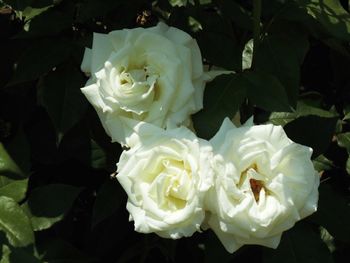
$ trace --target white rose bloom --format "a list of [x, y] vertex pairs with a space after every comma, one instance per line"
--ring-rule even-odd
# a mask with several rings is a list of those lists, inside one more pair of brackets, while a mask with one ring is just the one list
[[81, 67], [83, 71], [91, 76], [85, 87], [81, 89], [85, 96], [94, 107], [107, 133], [114, 141], [125, 144], [125, 140], [130, 134], [129, 121], [134, 120], [147, 122], [162, 128], [174, 128], [182, 124], [187, 126], [190, 122], [190, 115], [200, 110], [202, 107], [205, 82], [215, 76], [204, 73], [200, 51], [196, 41], [185, 32], [173, 27], [169, 27], [162, 22], [151, 28], [141, 28], [117, 30], [106, 34], [94, 33], [92, 49], [86, 49]]
[[230, 120], [225, 119], [219, 131], [211, 141], [216, 155], [214, 159], [215, 185], [208, 193], [206, 201], [207, 208], [210, 212], [207, 223], [213, 230], [227, 250], [232, 253], [244, 244], [256, 244], [276, 248], [279, 244], [282, 232], [290, 228], [299, 220], [315, 212], [317, 208], [318, 196], [319, 177], [311, 161], [312, 149], [308, 147], [295, 143], [288, 138], [281, 126], [265, 125], [235, 127]]
[[139, 124], [143, 128], [136, 133], [143, 135], [139, 137], [140, 141], [128, 150], [123, 152], [118, 163], [118, 173], [117, 178], [128, 195], [127, 209], [130, 214], [130, 219], [134, 220], [135, 230], [142, 233], [155, 233], [162, 237], [175, 239], [190, 236], [195, 232], [200, 230], [200, 226], [205, 216], [203, 205], [205, 193], [212, 184], [213, 174], [208, 160], [212, 157], [212, 149], [209, 142], [199, 139], [189, 130], [184, 127], [168, 130], [164, 130], [151, 125]]

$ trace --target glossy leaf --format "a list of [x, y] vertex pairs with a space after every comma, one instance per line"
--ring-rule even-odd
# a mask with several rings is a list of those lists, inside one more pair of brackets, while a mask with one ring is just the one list
[[[198, 20], [204, 30], [200, 31], [196, 36], [196, 38], [201, 49], [203, 57], [211, 63], [217, 66], [222, 67], [226, 69], [241, 70], [241, 57], [242, 51], [239, 46], [236, 39], [234, 34], [230, 33], [232, 32], [231, 25], [221, 16], [215, 12], [197, 12], [194, 18]], [[211, 19], [207, 19], [207, 15], [211, 17]]]
[[279, 22], [274, 24], [269, 34], [261, 42], [257, 51], [254, 67], [259, 70], [266, 73], [271, 74], [279, 80], [283, 87], [288, 97], [288, 100], [291, 106], [295, 107], [299, 88], [300, 74], [300, 68], [309, 46], [306, 33], [299, 27], [290, 23]]
[[347, 133], [342, 133], [337, 135], [338, 146], [339, 145], [341, 147], [346, 148], [349, 153], [350, 153], [350, 132], [345, 132]]
[[42, 99], [44, 105], [53, 121], [54, 124], [58, 132], [64, 133], [74, 126], [77, 122], [81, 120], [87, 109], [88, 102], [81, 92], [80, 88], [84, 86], [85, 79], [80, 71], [69, 64], [62, 67], [57, 68], [57, 70], [49, 73], [45, 78], [43, 82]]
[[18, 204], [12, 199], [4, 196], [0, 196], [0, 230], [5, 233], [11, 245], [17, 247], [26, 246], [34, 242], [34, 236], [31, 224], [29, 219], [26, 214]]
[[59, 33], [63, 30], [72, 27], [74, 11], [74, 5], [70, 8], [65, 8], [61, 11], [56, 8], [52, 7], [38, 15], [33, 18], [30, 22], [28, 31], [23, 32], [16, 36], [18, 38], [29, 38], [55, 35]]
[[350, 15], [341, 5], [339, 0], [300, 0], [301, 4], [306, 6], [308, 13], [314, 17], [317, 21], [321, 23], [328, 32], [332, 35], [336, 37], [346, 41], [350, 41], [350, 37], [349, 33], [350, 29]]
[[204, 109], [195, 115], [193, 117], [194, 126], [199, 136], [205, 138], [211, 138], [218, 130], [222, 122], [225, 117], [233, 118], [246, 96], [246, 84], [241, 75], [233, 74], [228, 75], [221, 75], [207, 85], [204, 96]]
[[[21, 170], [14, 161], [9, 155], [6, 150], [2, 143], [0, 143], [0, 178], [4, 177], [5, 176], [11, 178], [22, 178], [23, 176], [23, 174]], [[0, 185], [3, 185], [3, 182], [2, 184], [0, 180]]]
[[288, 111], [291, 109], [289, 105], [288, 98], [285, 90], [278, 79], [271, 75], [260, 72], [246, 72], [242, 74], [244, 79], [248, 97], [252, 102], [252, 103], [261, 108], [268, 111]]
[[[338, 118], [325, 118], [313, 115], [301, 117], [287, 124], [284, 128], [289, 138], [296, 142], [313, 148], [313, 156], [316, 157], [326, 151], [331, 141], [334, 134], [336, 125]], [[317, 132], [314, 131], [315, 127], [317, 127]]]
[[39, 41], [26, 50], [23, 55], [19, 58], [17, 67], [13, 77], [9, 84], [9, 86], [37, 79], [38, 78], [48, 72], [68, 58], [70, 54], [70, 47], [69, 42], [55, 39], [45, 39]]
[[263, 263], [278, 263], [282, 262], [289, 263], [333, 263], [332, 257], [330, 252], [326, 246], [321, 239], [319, 233], [310, 225], [304, 222], [300, 222], [295, 226], [291, 229], [283, 234], [281, 242], [276, 250], [270, 249], [264, 249], [263, 258]]
[[34, 189], [30, 194], [27, 202], [25, 207], [31, 216], [31, 220], [34, 230], [37, 231], [46, 229], [50, 227], [55, 223], [61, 220], [71, 207], [74, 201], [82, 189], [68, 185], [58, 184], [52, 184], [48, 185]]
[[273, 123], [271, 124], [279, 125], [283, 126], [292, 121], [300, 117], [305, 116], [314, 115], [316, 116], [328, 118], [337, 117], [337, 114], [333, 113], [334, 112], [327, 111], [317, 107], [310, 105], [304, 101], [300, 100], [297, 104], [296, 110], [292, 112], [272, 112], [269, 117], [269, 122]]
[[93, 212], [92, 225], [95, 226], [102, 221], [117, 211], [120, 206], [124, 200], [125, 195], [118, 182], [112, 179], [108, 179], [100, 188], [97, 195], [94, 205]]
[[[0, 183], [0, 196], [5, 196], [13, 199], [14, 201], [19, 202], [24, 199], [27, 189], [28, 180], [26, 179], [22, 179], [24, 180], [16, 180], [12, 181], [7, 184], [4, 184]], [[1, 176], [0, 179], [1, 181]]]
[[318, 210], [313, 216], [312, 214], [311, 220], [322, 226], [335, 238], [350, 243], [350, 226], [348, 222], [350, 222], [350, 215], [349, 198], [326, 183], [320, 185], [319, 192], [320, 193], [319, 198]]

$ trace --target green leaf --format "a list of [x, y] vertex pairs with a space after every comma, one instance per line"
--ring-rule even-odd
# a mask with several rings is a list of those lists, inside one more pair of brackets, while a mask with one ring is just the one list
[[90, 157], [91, 155], [91, 143], [89, 131], [89, 128], [86, 121], [84, 119], [79, 122], [66, 132], [63, 136], [60, 141], [58, 150], [59, 154], [59, 161], [63, 162], [71, 159], [78, 160], [86, 165], [90, 165], [91, 161]]
[[44, 255], [42, 259], [44, 262], [65, 263], [71, 262], [78, 263], [84, 263], [97, 262], [90, 256], [86, 255], [82, 252], [66, 241], [58, 238], [56, 239], [47, 238], [40, 248], [40, 252]]
[[46, 6], [42, 8], [37, 8], [27, 7], [23, 10], [22, 14], [25, 18], [25, 21], [28, 21], [39, 15], [44, 12], [47, 11], [50, 6]]
[[69, 64], [65, 64], [64, 66], [58, 68], [54, 71], [49, 73], [44, 79], [42, 89], [42, 103], [47, 110], [58, 132], [64, 133], [66, 132], [82, 119], [87, 109], [88, 104], [80, 89], [84, 85], [85, 79], [80, 71], [80, 70]]
[[83, 188], [74, 187], [74, 186], [59, 184], [52, 184], [34, 189], [30, 194], [27, 202], [24, 207], [31, 216], [32, 225], [34, 230], [38, 231], [46, 229], [50, 227], [55, 223], [63, 219], [64, 216], [71, 207], [74, 201]]
[[334, 113], [330, 111], [327, 111], [311, 105], [307, 102], [302, 100], [299, 100], [297, 104], [296, 110], [293, 112], [272, 112], [269, 117], [269, 122], [270, 122], [275, 125], [279, 125], [283, 126], [292, 121], [302, 116], [306, 116], [313, 115], [328, 118], [337, 117], [337, 114]]
[[346, 121], [346, 120], [350, 120], [350, 105], [349, 105], [345, 107], [343, 111], [344, 115], [344, 116], [343, 120]]
[[34, 253], [35, 252], [28, 250], [30, 249], [19, 247], [12, 247], [5, 245], [4, 244], [2, 248], [3, 252], [3, 256], [0, 260], [0, 263], [11, 263], [15, 262], [22, 263], [22, 262], [29, 263], [41, 263], [41, 261], [33, 255]]
[[[10, 253], [10, 249], [7, 245], [3, 244], [1, 248], [0, 246], [0, 254], [1, 258], [0, 259], [0, 263], [10, 263], [10, 261], [9, 256], [11, 252]], [[3, 241], [4, 243], [7, 241]], [[2, 241], [1, 239], [0, 241]]]
[[66, 5], [63, 11], [56, 8], [52, 7], [38, 15], [33, 18], [30, 22], [28, 32], [24, 31], [17, 35], [16, 38], [27, 38], [47, 36], [52, 36], [56, 35], [62, 31], [62, 30], [67, 29], [72, 27], [74, 11], [74, 5], [70, 6], [71, 5]]
[[18, 204], [12, 199], [4, 196], [0, 196], [0, 230], [4, 231], [11, 245], [17, 247], [26, 246], [34, 242], [34, 236], [30, 221], [26, 214]]
[[333, 168], [333, 162], [327, 158], [323, 155], [319, 155], [318, 157], [313, 160], [313, 163], [316, 171], [321, 172], [327, 170], [329, 170]]
[[[313, 148], [313, 157], [316, 157], [326, 151], [331, 141], [335, 131], [336, 124], [338, 119], [337, 117], [331, 118], [326, 118], [313, 115], [300, 117], [289, 123], [284, 126], [285, 131], [290, 139], [296, 142]], [[314, 131], [317, 126], [317, 132]]]
[[33, 0], [16, 0], [18, 1], [10, 0], [1, 0], [5, 3], [11, 6], [13, 9], [18, 10], [23, 10], [28, 6], [30, 5]]
[[316, 213], [311, 216], [311, 220], [327, 229], [328, 232], [335, 238], [343, 241], [349, 243], [350, 241], [350, 213], [349, 198], [335, 189], [329, 184], [323, 183], [319, 189], [319, 198], [318, 209]]
[[0, 143], [0, 185], [3, 185], [3, 177], [7, 177], [15, 179], [23, 178], [23, 174], [21, 170], [14, 161], [9, 155], [6, 150], [2, 143]]
[[350, 156], [349, 156], [346, 162], [346, 170], [349, 175], [350, 175]]
[[279, 262], [288, 263], [332, 263], [333, 261], [331, 254], [327, 247], [323, 242], [320, 237], [319, 233], [313, 229], [311, 225], [301, 222], [295, 225], [292, 229], [288, 231], [283, 234], [281, 242], [276, 250], [264, 248], [263, 251], [263, 263], [281, 263]]
[[107, 166], [107, 159], [105, 151], [93, 140], [91, 140], [91, 166], [96, 169], [105, 169]]
[[100, 169], [104, 169], [110, 172], [115, 172], [116, 168], [116, 164], [120, 155], [123, 150], [120, 144], [112, 143], [111, 142], [110, 138], [106, 133], [104, 129], [101, 124], [99, 117], [97, 115], [96, 111], [91, 108], [88, 112], [88, 120], [90, 131], [90, 138], [91, 136], [90, 144], [91, 146], [89, 164], [94, 168]]
[[337, 141], [339, 146], [347, 149], [348, 153], [350, 153], [350, 132], [345, 132], [347, 133], [342, 133], [337, 135]]
[[278, 79], [283, 86], [288, 97], [289, 104], [294, 107], [296, 106], [297, 97], [299, 89], [300, 75], [300, 67], [303, 61], [309, 46], [306, 33], [299, 27], [294, 24], [280, 21], [272, 25], [274, 26], [260, 44], [256, 54], [254, 68], [258, 70], [272, 75]]
[[108, 179], [100, 188], [97, 194], [97, 196], [94, 204], [92, 222], [93, 227], [105, 219], [113, 214], [120, 206], [124, 200], [124, 192], [121, 188], [119, 184], [116, 180]]
[[241, 75], [235, 74], [231, 74], [219, 76], [207, 85], [204, 96], [204, 109], [195, 115], [193, 117], [194, 127], [200, 137], [209, 139], [217, 132], [224, 118], [227, 117], [232, 118], [236, 113], [246, 97], [245, 82]]
[[275, 125], [278, 125], [283, 126], [292, 121], [296, 119], [297, 118], [297, 114], [294, 112], [272, 112], [269, 117], [269, 122]]
[[17, 202], [21, 201], [24, 198], [27, 188], [28, 179], [22, 179], [24, 178], [23, 174], [21, 170], [10, 156], [5, 148], [1, 142], [0, 144], [0, 196], [6, 196], [13, 199]]
[[290, 108], [287, 95], [283, 87], [278, 79], [271, 75], [260, 72], [244, 72], [242, 75], [245, 80], [245, 85], [247, 92], [248, 98], [257, 106], [265, 110], [270, 111], [289, 111]]
[[202, 54], [204, 58], [214, 65], [228, 69], [232, 69], [237, 71], [241, 71], [241, 64], [242, 48], [239, 47], [236, 37], [233, 33], [232, 25], [216, 12], [212, 12], [202, 11], [193, 14], [194, 18], [201, 24], [203, 30], [199, 31], [196, 37]]
[[204, 249], [205, 254], [205, 258], [204, 262], [207, 263], [212, 263], [216, 262], [225, 263], [231, 262], [233, 258], [233, 255], [227, 252], [224, 247], [221, 243], [220, 241], [214, 233], [214, 232], [210, 230], [205, 233], [207, 235], [205, 241], [204, 246], [205, 244], [205, 251]]
[[16, 132], [15, 131], [12, 137], [11, 135], [11, 139], [7, 141], [4, 145], [9, 156], [10, 155], [11, 156], [14, 161], [15, 159], [16, 164], [22, 172], [24, 176], [28, 175], [30, 171], [31, 165], [30, 161], [31, 156], [30, 147], [27, 137], [22, 127], [19, 127]]
[[236, 3], [232, 1], [223, 1], [219, 4], [222, 4], [221, 9], [225, 17], [229, 18], [232, 22], [240, 28], [241, 28], [252, 31], [252, 27], [253, 23], [252, 15], [246, 11], [243, 7]]
[[80, 6], [78, 10], [77, 18], [79, 22], [85, 22], [85, 21], [94, 17], [101, 17], [105, 16], [108, 12], [110, 12], [114, 9], [121, 6], [121, 1], [109, 0], [100, 1], [94, 0], [87, 0], [85, 4]]
[[306, 7], [309, 14], [322, 24], [325, 29], [332, 35], [337, 38], [339, 38], [346, 41], [350, 41], [350, 15], [341, 5], [339, 0], [299, 0], [302, 6]]
[[28, 81], [34, 80], [45, 74], [50, 71], [56, 66], [60, 64], [68, 58], [70, 54], [70, 46], [69, 42], [63, 40], [55, 39], [40, 39], [40, 40], [27, 49], [24, 53], [19, 59], [17, 63], [17, 67], [15, 71], [12, 79], [7, 86], [10, 86]]
[[25, 180], [16, 180], [4, 185], [3, 186], [0, 182], [0, 196], [5, 196], [13, 199], [14, 201], [19, 202], [24, 199], [27, 189], [28, 179], [23, 179]]

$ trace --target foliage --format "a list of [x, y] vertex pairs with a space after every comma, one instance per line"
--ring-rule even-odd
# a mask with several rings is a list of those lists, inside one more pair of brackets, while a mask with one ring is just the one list
[[[350, 255], [350, 81], [348, 72], [350, 65], [350, 18], [348, 1], [330, 0], [278, 0], [262, 1], [261, 17], [253, 17], [256, 1], [230, 0], [196, 0], [192, 1], [142, 0], [0, 0], [0, 262], [165, 262], [191, 261], [196, 262], [346, 262]], [[115, 165], [122, 150], [119, 145], [111, 143], [100, 124], [97, 116], [79, 90], [87, 79], [79, 69], [84, 48], [91, 45], [93, 32], [108, 32], [116, 29], [154, 26], [160, 19], [187, 32], [197, 39], [204, 59], [209, 66], [234, 70], [235, 74], [219, 76], [206, 87], [204, 102], [205, 109], [193, 116], [193, 122], [199, 136], [209, 139], [216, 132], [225, 115], [245, 122], [252, 114], [256, 123], [271, 123], [284, 126], [288, 136], [297, 142], [314, 148], [314, 163], [321, 176], [319, 211], [284, 234], [280, 246], [275, 250], [254, 246], [245, 246], [233, 255], [228, 254], [210, 231], [177, 241], [162, 239], [154, 235], [143, 235], [134, 232], [125, 208], [126, 197], [120, 186], [110, 176], [116, 169]], [[251, 41], [255, 36], [254, 51], [251, 50]]]

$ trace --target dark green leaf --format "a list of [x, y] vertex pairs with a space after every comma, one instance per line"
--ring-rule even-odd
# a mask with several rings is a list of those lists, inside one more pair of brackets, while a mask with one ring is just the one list
[[37, 258], [34, 255], [33, 249], [24, 248], [20, 247], [10, 247], [6, 245], [3, 245], [3, 251], [5, 248], [5, 253], [2, 255], [4, 256], [0, 261], [2, 263], [10, 263], [14, 262], [23, 263], [21, 262], [30, 263], [41, 263], [41, 261]]
[[244, 72], [243, 75], [247, 92], [248, 98], [257, 106], [268, 111], [289, 111], [290, 108], [287, 95], [283, 87], [277, 78], [271, 75], [260, 72]]
[[348, 153], [350, 153], [350, 132], [345, 132], [347, 133], [342, 133], [337, 135], [337, 141], [339, 146], [347, 149]]
[[30, 171], [30, 165], [31, 167], [30, 158], [30, 150], [29, 143], [25, 134], [21, 126], [15, 133], [13, 137], [5, 143], [5, 147], [8, 153], [16, 163], [16, 164], [20, 169], [23, 173], [23, 175], [28, 175]]
[[350, 213], [349, 198], [334, 189], [329, 185], [323, 182], [319, 189], [319, 199], [318, 210], [313, 216], [312, 214], [311, 220], [324, 227], [334, 237], [345, 242], [350, 242]]
[[310, 104], [305, 101], [299, 100], [297, 104], [296, 110], [293, 112], [272, 112], [269, 117], [269, 121], [273, 124], [275, 125], [279, 125], [283, 126], [292, 121], [302, 116], [306, 116], [313, 115], [321, 117], [330, 118], [335, 117], [338, 115], [334, 113], [333, 112], [321, 109], [315, 106], [310, 105]]
[[54, 71], [49, 73], [45, 78], [43, 82], [42, 99], [44, 105], [53, 121], [58, 132], [64, 133], [74, 126], [77, 122], [81, 120], [87, 109], [88, 104], [80, 89], [84, 85], [85, 79], [80, 71], [69, 64], [58, 68]]
[[303, 222], [300, 222], [291, 229], [283, 234], [281, 242], [276, 250], [264, 248], [263, 253], [263, 263], [278, 263], [282, 262], [287, 263], [332, 263], [333, 261], [330, 251], [328, 249], [321, 239], [319, 233], [313, 229], [311, 225]]
[[73, 6], [70, 8], [65, 8], [65, 10], [61, 11], [56, 8], [50, 8], [46, 11], [34, 17], [30, 22], [29, 28], [28, 32], [25, 31], [16, 36], [16, 38], [29, 38], [43, 36], [51, 36], [56, 35], [65, 29], [72, 27], [74, 11]]
[[105, 169], [107, 165], [107, 159], [105, 151], [93, 140], [91, 140], [91, 165], [93, 168], [100, 169]]
[[84, 263], [97, 262], [91, 256], [87, 256], [82, 252], [66, 241], [61, 239], [48, 239], [42, 246], [44, 247], [40, 247], [40, 251], [43, 255], [43, 259], [45, 262], [60, 263], [66, 263], [70, 262], [79, 263]]
[[[311, 115], [301, 117], [287, 124], [284, 128], [287, 134], [290, 139], [296, 142], [313, 148], [313, 156], [316, 157], [326, 151], [331, 141], [334, 134], [335, 129], [338, 118], [327, 118]], [[317, 129], [315, 132], [315, 127]]]
[[0, 230], [4, 231], [11, 245], [18, 247], [22, 246], [26, 246], [34, 242], [34, 236], [30, 221], [26, 214], [18, 204], [12, 199], [4, 196], [0, 196]]
[[21, 170], [17, 165], [14, 160], [10, 157], [2, 143], [0, 143], [0, 185], [4, 185], [3, 181], [1, 181], [6, 177], [14, 179], [18, 179], [23, 178], [23, 174]]
[[71, 159], [78, 160], [86, 165], [90, 165], [91, 161], [90, 157], [91, 155], [91, 144], [88, 127], [86, 121], [82, 120], [72, 127], [70, 130], [65, 133], [59, 143], [59, 161], [65, 161]]
[[24, 54], [20, 57], [16, 70], [12, 79], [8, 85], [10, 86], [24, 82], [34, 80], [45, 74], [64, 61], [69, 57], [70, 53], [70, 46], [68, 42], [56, 39], [44, 39], [46, 40], [41, 40], [26, 50]]
[[79, 7], [78, 12], [78, 17], [77, 17], [79, 22], [83, 22], [91, 18], [104, 16], [106, 13], [111, 11], [117, 7], [121, 5], [121, 1], [110, 0], [100, 1], [92, 0], [88, 0], [85, 4]]
[[269, 117], [269, 122], [275, 125], [278, 125], [283, 126], [292, 121], [296, 119], [297, 117], [295, 112], [272, 112]]
[[207, 231], [206, 236], [207, 234], [205, 245], [205, 263], [212, 263], [216, 262], [225, 263], [231, 262], [233, 255], [228, 253], [223, 246], [220, 241], [215, 235], [213, 231]]
[[27, 202], [25, 207], [31, 215], [31, 219], [34, 231], [37, 231], [49, 228], [55, 223], [63, 219], [64, 216], [71, 207], [74, 201], [82, 189], [68, 185], [58, 184], [52, 184], [48, 185], [34, 189], [30, 194]]
[[270, 74], [276, 77], [283, 86], [288, 97], [289, 102], [291, 106], [295, 107], [299, 89], [300, 73], [300, 68], [309, 46], [306, 33], [299, 27], [291, 23], [286, 23], [278, 22], [271, 30], [271, 31], [263, 40], [259, 45], [254, 63], [254, 67], [260, 71]]
[[[24, 11], [23, 9], [22, 16], [26, 17], [25, 18], [25, 20], [26, 22], [30, 20], [44, 12], [50, 8], [50, 6], [45, 6], [47, 7], [39, 8], [26, 7]], [[27, 33], [26, 30], [25, 33]], [[26, 28], [26, 25], [25, 26]]]
[[116, 180], [108, 179], [100, 188], [97, 195], [94, 205], [93, 211], [92, 226], [94, 226], [113, 214], [120, 206], [124, 198], [125, 195], [119, 184]]
[[204, 96], [204, 109], [195, 115], [193, 116], [194, 126], [199, 136], [203, 138], [211, 138], [218, 130], [222, 122], [225, 117], [233, 118], [246, 97], [245, 82], [241, 75], [235, 74], [228, 75], [222, 75], [216, 78], [207, 85]]
[[222, 1], [222, 7], [221, 7], [223, 14], [236, 24], [239, 27], [248, 30], [252, 31], [253, 22], [252, 15], [246, 11], [243, 7], [233, 1]]
[[313, 162], [315, 169], [319, 172], [320, 172], [327, 170], [331, 170], [329, 169], [333, 168], [333, 162], [327, 158], [323, 155], [319, 155], [318, 157], [313, 160]]
[[[199, 32], [196, 37], [203, 56], [207, 60], [212, 64], [222, 67], [226, 69], [231, 69], [241, 71], [241, 60], [242, 48], [239, 47], [236, 37], [233, 33], [232, 25], [229, 23], [222, 17], [215, 12], [203, 12], [205, 11], [194, 14], [194, 18], [198, 20], [201, 25], [203, 30]], [[212, 19], [207, 19], [209, 15]]]
[[[8, 153], [4, 146], [0, 142], [0, 196], [6, 196], [13, 199], [17, 202], [21, 201], [24, 198], [27, 188], [28, 179], [23, 179], [24, 177], [22, 170], [20, 169]], [[27, 149], [23, 149], [24, 152]]]
[[13, 9], [18, 10], [24, 10], [27, 6], [31, 6], [30, 5], [33, 0], [3, 0], [3, 2], [11, 6]]
[[313, 16], [317, 21], [321, 23], [326, 30], [332, 35], [336, 37], [346, 41], [350, 41], [350, 15], [341, 5], [339, 0], [299, 0], [300, 3], [307, 8], [309, 14]]

